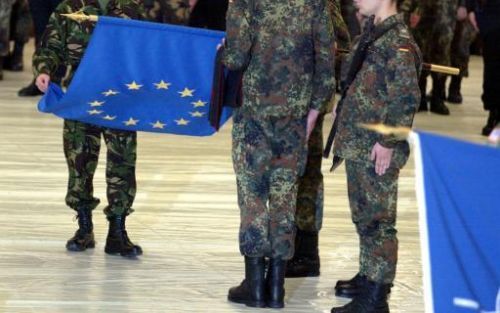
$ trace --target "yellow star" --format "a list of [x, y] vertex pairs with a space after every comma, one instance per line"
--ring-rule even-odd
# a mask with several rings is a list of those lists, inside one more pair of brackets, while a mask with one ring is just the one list
[[103, 119], [111, 121], [117, 118], [115, 117], [117, 116], [113, 116], [107, 115], [103, 117]]
[[189, 124], [189, 121], [188, 120], [184, 120], [182, 117], [180, 120], [175, 120], [175, 122], [176, 122], [178, 126], [185, 126]]
[[203, 112], [196, 111], [194, 112], [189, 112], [192, 117], [203, 117], [205, 113]]
[[177, 93], [181, 94], [181, 97], [193, 97], [193, 92], [196, 90], [192, 89], [194, 90], [187, 89], [189, 88], [184, 88], [184, 90]]
[[125, 85], [127, 86], [129, 90], [138, 90], [144, 85], [138, 85], [134, 80], [132, 83], [128, 84]]
[[138, 120], [136, 120], [131, 117], [130, 117], [128, 121], [124, 121], [123, 123], [127, 126], [133, 126], [138, 125], [136, 124], [140, 121]]
[[153, 128], [163, 129], [166, 124], [162, 123], [158, 120], [154, 123], [149, 123], [151, 124]]
[[192, 103], [196, 109], [197, 106], [198, 107], [204, 107], [207, 103], [208, 102], [204, 102], [200, 100], [197, 100], [199, 101], [193, 102]]
[[172, 83], [167, 83], [162, 80], [158, 83], [154, 83], [154, 84], [156, 87], [156, 89], [165, 89], [167, 90], [171, 84]]
[[89, 102], [90, 106], [93, 107], [98, 107], [103, 106], [101, 105], [105, 103], [104, 101], [100, 102], [96, 100], [92, 102]]
[[98, 110], [94, 109], [90, 111], [86, 111], [91, 115], [97, 115], [102, 113], [104, 111], [100, 111]]
[[102, 93], [102, 94], [106, 96], [106, 97], [118, 94], [120, 92], [116, 91], [109, 89], [109, 90]]

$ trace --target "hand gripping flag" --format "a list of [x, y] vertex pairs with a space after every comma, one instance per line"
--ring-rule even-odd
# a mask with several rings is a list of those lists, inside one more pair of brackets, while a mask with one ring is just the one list
[[[196, 136], [212, 135], [216, 131], [208, 122], [208, 105], [211, 95], [216, 49], [224, 36], [223, 32], [107, 17], [100, 17], [81, 63], [66, 93], [57, 85], [51, 84], [47, 93], [41, 100], [38, 106], [40, 111], [54, 114], [62, 118], [118, 129], [167, 133]], [[223, 108], [221, 126], [230, 116], [231, 112], [229, 108]]]
[[500, 149], [469, 143], [421, 132], [412, 135], [416, 152], [415, 158], [416, 164], [417, 193], [420, 215], [420, 227], [422, 247], [422, 260], [424, 267], [424, 288], [426, 308], [426, 313], [500, 313]]

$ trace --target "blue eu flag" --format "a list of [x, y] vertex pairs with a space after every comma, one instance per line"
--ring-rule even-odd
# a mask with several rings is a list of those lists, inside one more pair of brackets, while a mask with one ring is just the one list
[[[40, 111], [54, 114], [63, 118], [118, 129], [168, 133], [184, 135], [201, 136], [212, 135], [215, 131], [208, 122], [208, 110], [212, 86], [216, 48], [224, 36], [223, 32], [107, 17], [100, 17], [81, 63], [66, 93], [63, 93], [59, 86], [51, 84], [47, 93], [41, 100], [38, 106]], [[230, 116], [230, 109], [224, 109], [221, 120], [222, 125]]]
[[424, 288], [426, 307], [425, 313], [500, 313], [500, 206], [498, 199], [500, 188], [500, 149], [468, 143], [419, 131], [416, 143], [416, 164], [417, 194], [419, 201], [422, 242], [422, 260], [424, 267]]

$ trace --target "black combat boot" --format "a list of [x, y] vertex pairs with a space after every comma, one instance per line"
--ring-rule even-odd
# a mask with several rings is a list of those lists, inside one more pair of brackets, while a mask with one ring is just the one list
[[21, 97], [29, 97], [43, 95], [43, 91], [42, 93], [35, 84], [35, 83], [33, 80], [28, 86], [24, 87], [18, 91], [18, 96]]
[[85, 209], [77, 209], [77, 216], [79, 227], [74, 236], [68, 240], [66, 246], [67, 250], [72, 251], [83, 251], [89, 248], [95, 248], [95, 243], [93, 231], [92, 214], [91, 210]]
[[439, 74], [433, 75], [433, 85], [432, 94], [430, 102], [430, 111], [437, 114], [442, 115], [449, 115], [450, 113], [449, 109], [446, 106], [444, 102], [444, 95], [446, 76]]
[[245, 256], [245, 278], [239, 286], [230, 288], [228, 295], [228, 300], [232, 302], [243, 304], [250, 307], [257, 307], [262, 308], [266, 306], [265, 287], [265, 262], [264, 257], [251, 257]]
[[[352, 279], [348, 280], [340, 280], [336, 282], [335, 289], [335, 295], [341, 297], [349, 298], [353, 298], [361, 293], [365, 284], [367, 280], [366, 276], [357, 273]], [[391, 292], [392, 284], [388, 284], [390, 285], [386, 285], [387, 291], [389, 294]]]
[[454, 104], [462, 104], [463, 100], [463, 98], [461, 92], [461, 87], [462, 77], [460, 76], [452, 76], [448, 91], [448, 94], [447, 101]]
[[335, 295], [341, 297], [352, 298], [360, 294], [364, 285], [366, 281], [366, 276], [357, 273], [354, 277], [349, 280], [340, 280], [336, 282], [335, 289]]
[[336, 307], [332, 308], [331, 312], [334, 313], [389, 313], [389, 306], [387, 302], [387, 296], [388, 292], [387, 288], [388, 284], [378, 284], [367, 280], [363, 288], [361, 293], [357, 296], [349, 303], [341, 307]]
[[285, 291], [284, 286], [286, 266], [286, 261], [278, 258], [271, 258], [269, 261], [269, 266], [266, 279], [267, 289], [267, 306], [271, 308], [284, 308], [284, 301]]
[[140, 246], [133, 244], [130, 240], [127, 234], [125, 227], [126, 214], [118, 215], [107, 218], [109, 222], [109, 229], [107, 238], [106, 242], [105, 251], [108, 254], [119, 254], [124, 257], [135, 257], [143, 254], [143, 252]]
[[18, 72], [23, 71], [23, 57], [24, 43], [16, 41], [14, 45], [14, 49], [12, 53], [6, 59], [4, 64], [4, 68], [11, 71]]
[[490, 108], [489, 114], [486, 125], [483, 127], [482, 131], [482, 135], [485, 136], [489, 136], [492, 130], [496, 127], [499, 122], [500, 124], [500, 114], [498, 114], [495, 110], [491, 110]]
[[309, 232], [298, 230], [295, 240], [295, 252], [293, 258], [287, 262], [285, 277], [316, 277], [320, 275], [320, 262], [318, 246], [318, 232]]

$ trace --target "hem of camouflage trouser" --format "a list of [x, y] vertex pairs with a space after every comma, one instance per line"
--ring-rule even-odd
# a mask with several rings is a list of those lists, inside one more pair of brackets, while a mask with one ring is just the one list
[[393, 283], [395, 279], [395, 275], [390, 279], [385, 279], [385, 278], [380, 281], [376, 279], [375, 279], [369, 275], [365, 273], [364, 274], [360, 273], [360, 274], [365, 276], [366, 278], [367, 276], [367, 280], [378, 284], [391, 284]]
[[103, 211], [106, 216], [109, 217], [126, 215], [127, 216], [133, 213], [135, 210], [131, 208], [120, 208], [108, 206], [106, 206]]
[[285, 261], [291, 260], [293, 258], [293, 254], [284, 256], [278, 255], [273, 256], [272, 254], [248, 254], [242, 253], [240, 254], [244, 257], [259, 258], [264, 257], [262, 258], [273, 259], [279, 259]]
[[80, 209], [84, 209], [89, 211], [93, 211], [99, 204], [100, 203], [99, 199], [95, 199], [94, 201], [89, 202], [85, 203], [85, 202], [77, 204], [71, 204], [71, 205], [67, 203], [68, 207], [69, 207], [73, 210], [76, 211]]

